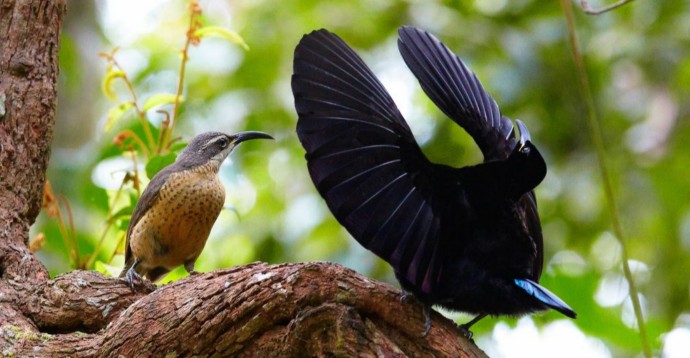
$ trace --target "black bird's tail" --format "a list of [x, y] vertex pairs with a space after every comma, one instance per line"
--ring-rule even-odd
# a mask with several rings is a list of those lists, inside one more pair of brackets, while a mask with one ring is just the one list
[[571, 318], [576, 318], [577, 315], [567, 304], [554, 294], [544, 287], [529, 279], [515, 279], [515, 284], [529, 294], [540, 301], [545, 305]]

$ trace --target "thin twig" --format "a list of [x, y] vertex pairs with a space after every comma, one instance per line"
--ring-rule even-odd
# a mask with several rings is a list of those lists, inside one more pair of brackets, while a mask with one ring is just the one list
[[120, 246], [124, 240], [126, 235], [126, 233], [122, 233], [119, 238], [115, 247], [115, 248], [111, 254], [110, 257], [107, 262], [111, 263], [117, 253]]
[[[123, 142], [127, 138], [131, 138], [142, 150], [147, 158], [150, 158], [151, 153], [146, 145], [136, 133], [131, 130], [127, 129], [121, 131], [119, 135], [116, 139], [119, 143]], [[135, 152], [131, 146], [130, 149], [133, 152]]]
[[170, 124], [170, 115], [168, 111], [164, 110], [157, 110], [156, 112], [164, 115], [165, 117], [161, 124], [161, 131], [160, 131], [158, 147], [156, 150], [157, 154], [162, 152], [165, 145], [164, 141], [166, 136], [166, 134]]
[[112, 201], [109, 205], [109, 209], [107, 215], [108, 219], [97, 244], [93, 251], [93, 253], [87, 262], [85, 268], [88, 269], [93, 265], [100, 249], [109, 230], [112, 226], [114, 222], [112, 215], [113, 215], [114, 207], [118, 200], [122, 191], [127, 180], [127, 175], [122, 181], [112, 200]]
[[[155, 143], [152, 132], [144, 111], [139, 107], [137, 96], [132, 83], [124, 70], [115, 59], [113, 55], [107, 58], [112, 64], [114, 66], [122, 72], [122, 79], [125, 83], [132, 98], [132, 102], [136, 111], [145, 133], [149, 146], [151, 149], [155, 148]], [[149, 152], [147, 149], [146, 151], [148, 154]]]
[[589, 5], [587, 0], [580, 0], [580, 3], [584, 12], [589, 15], [599, 15], [615, 9], [635, 0], [621, 0], [616, 3], [610, 5], [598, 10], [594, 9]]
[[80, 264], [80, 259], [79, 252], [78, 243], [76, 238], [75, 229], [71, 207], [67, 199], [63, 195], [57, 194], [58, 203], [61, 201], [65, 207], [67, 214], [68, 222], [71, 230], [68, 233], [65, 227], [63, 219], [58, 206], [58, 217], [63, 233], [63, 235], [67, 235], [66, 241], [70, 240], [70, 245], [74, 253], [74, 260], [75, 268], [81, 269]]
[[600, 172], [607, 200], [608, 209], [615, 235], [621, 246], [623, 272], [629, 284], [629, 292], [638, 325], [640, 338], [645, 357], [651, 358], [652, 354], [647, 335], [646, 327], [636, 286], [629, 265], [626, 244], [618, 214], [618, 206], [615, 198], [607, 165], [604, 145], [590, 85], [588, 79], [575, 28], [574, 18], [570, 0], [561, 0], [567, 26], [570, 47], [577, 71], [579, 80], [579, 86], [588, 112], [587, 121], [591, 137], [596, 149]]
[[187, 31], [185, 44], [181, 52], [181, 61], [177, 89], [170, 120], [169, 126], [162, 137], [165, 140], [161, 144], [160, 148], [168, 148], [167, 144], [177, 121], [178, 110], [183, 89], [186, 69], [186, 65], [188, 60], [188, 51], [190, 46], [195, 43], [195, 39], [197, 39], [194, 34], [199, 25], [198, 18], [201, 13], [201, 9], [196, 1], [192, 1], [189, 6], [190, 8], [190, 17], [189, 26]]

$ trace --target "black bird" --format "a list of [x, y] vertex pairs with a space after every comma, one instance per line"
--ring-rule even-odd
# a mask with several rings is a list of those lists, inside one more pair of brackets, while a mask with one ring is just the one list
[[475, 318], [461, 327], [468, 336], [470, 326], [487, 315], [520, 315], [552, 308], [573, 319], [577, 315], [569, 306], [538, 283], [543, 266], [543, 242], [534, 189], [546, 175], [546, 164], [532, 141], [525, 125], [518, 120], [519, 142], [515, 137], [512, 121], [501, 114], [496, 103], [485, 91], [477, 77], [441, 41], [424, 31], [410, 26], [399, 28], [399, 49], [406, 63], [432, 101], [447, 115], [470, 134], [484, 155], [484, 163], [458, 168], [432, 163], [423, 154], [410, 129], [386, 90], [358, 55], [339, 36], [322, 29], [303, 36], [295, 51], [292, 87], [298, 116], [297, 133], [304, 148], [311, 178], [335, 217], [358, 242], [391, 264], [404, 291], [409, 291], [425, 305], [426, 333], [430, 327], [429, 312], [431, 305], [476, 314]]

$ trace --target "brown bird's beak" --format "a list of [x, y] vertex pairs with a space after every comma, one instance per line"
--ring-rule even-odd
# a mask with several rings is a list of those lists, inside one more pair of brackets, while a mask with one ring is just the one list
[[243, 141], [254, 139], [274, 139], [273, 137], [265, 133], [256, 131], [247, 131], [245, 132], [240, 132], [230, 136], [236, 146]]

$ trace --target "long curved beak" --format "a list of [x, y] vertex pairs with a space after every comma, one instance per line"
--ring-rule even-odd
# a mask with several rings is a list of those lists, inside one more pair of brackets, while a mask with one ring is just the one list
[[525, 143], [531, 141], [531, 139], [529, 131], [525, 125], [522, 121], [518, 119], [516, 121], [520, 135], [520, 148], [524, 147]]
[[257, 131], [246, 131], [244, 132], [240, 132], [233, 135], [231, 137], [235, 145], [237, 145], [244, 141], [255, 139], [274, 139], [273, 137], [265, 133]]

